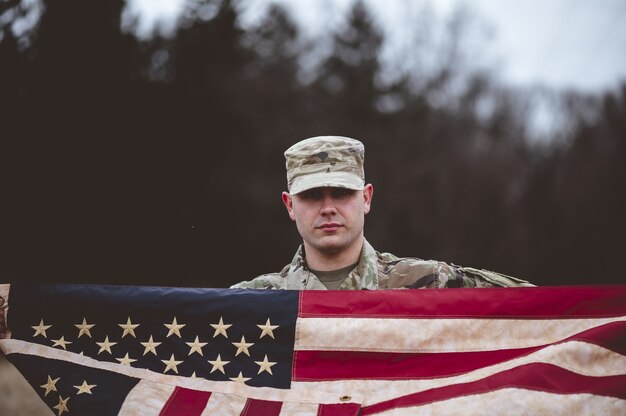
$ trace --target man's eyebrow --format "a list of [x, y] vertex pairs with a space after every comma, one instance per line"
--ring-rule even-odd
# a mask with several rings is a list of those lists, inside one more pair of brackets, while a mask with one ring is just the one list
[[302, 192], [298, 194], [299, 196], [306, 197], [310, 197], [321, 194], [323, 192], [318, 188], [313, 188], [315, 189], [310, 189]]

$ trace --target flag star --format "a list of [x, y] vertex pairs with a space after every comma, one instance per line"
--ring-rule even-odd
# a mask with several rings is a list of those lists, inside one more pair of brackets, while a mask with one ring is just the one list
[[98, 385], [90, 385], [84, 380], [81, 386], [72, 386], [79, 390], [78, 391], [76, 394], [79, 395], [84, 393], [89, 394], [93, 394], [91, 390], [92, 389], [96, 387]]
[[67, 407], [67, 402], [69, 399], [69, 397], [65, 399], [63, 399], [60, 395], [59, 398], [59, 404], [58, 404], [52, 408], [58, 410], [58, 416], [62, 415], [65, 411], [69, 413], [69, 411]]
[[131, 366], [131, 363], [138, 361], [136, 359], [132, 359], [130, 358], [128, 353], [126, 353], [126, 354], [124, 357], [120, 358], [116, 358], [116, 360], [117, 360], [123, 365]]
[[69, 344], [72, 344], [72, 342], [66, 341], [64, 340], [64, 336], [63, 336], [59, 339], [52, 339], [53, 343], [53, 347], [54, 347], [58, 346], [64, 348], [62, 349], [67, 350], [66, 346]]
[[85, 318], [83, 318], [83, 320], [82, 324], [75, 324], [74, 326], [79, 329], [79, 333], [78, 338], [85, 334], [89, 337], [93, 337], [91, 336], [90, 329], [94, 327], [96, 325], [94, 324], [89, 324], [87, 323]]
[[260, 366], [258, 373], [256, 374], [259, 374], [264, 371], [266, 371], [271, 375], [273, 375], [271, 368], [273, 366], [277, 364], [277, 362], [272, 362], [268, 361], [268, 358], [266, 354], [263, 361], [255, 361], [256, 364]]
[[57, 391], [55, 384], [60, 380], [60, 378], [52, 379], [48, 374], [48, 379], [46, 384], [40, 386], [40, 387], [45, 389], [44, 397], [45, 397], [52, 391]]
[[249, 347], [255, 344], [253, 343], [247, 343], [245, 340], [245, 336], [242, 336], [242, 338], [240, 342], [233, 342], [232, 344], [237, 347], [237, 351], [234, 356], [238, 356], [242, 352], [249, 356], [250, 356], [250, 354], [248, 348]]
[[97, 345], [100, 346], [98, 353], [99, 354], [105, 351], [106, 351], [110, 354], [112, 354], [111, 347], [117, 344], [117, 342], [109, 342], [108, 336], [106, 336], [105, 340], [102, 342], [96, 342]]
[[123, 333], [122, 338], [129, 334], [136, 338], [135, 334], [134, 329], [138, 327], [141, 324], [132, 324], [130, 317], [128, 317], [127, 322], [124, 324], [117, 324], [124, 330]]
[[190, 377], [190, 378], [195, 379], [199, 378], [196, 376], [196, 372], [194, 371]]
[[178, 324], [177, 321], [176, 317], [174, 317], [172, 324], [164, 324], [169, 330], [169, 331], [166, 337], [168, 337], [174, 334], [175, 334], [180, 338], [182, 338], [180, 333], [180, 329], [187, 325], [185, 324]]
[[233, 382], [244, 384], [251, 379], [249, 378], [243, 377], [242, 372], [239, 372], [239, 375], [235, 378], [230, 378], [230, 380], [235, 381]]
[[39, 325], [34, 326], [30, 326], [35, 330], [33, 337], [35, 337], [39, 335], [43, 335], [46, 339], [47, 338], [46, 331], [48, 329], [53, 325], [45, 325], [43, 319], [41, 319]]
[[232, 324], [225, 324], [223, 323], [223, 319], [221, 316], [218, 324], [210, 324], [215, 330], [213, 337], [214, 338], [221, 334], [225, 337], [228, 338], [226, 330], [232, 326]]
[[174, 357], [174, 354], [172, 354], [170, 359], [168, 360], [161, 360], [166, 366], [165, 370], [162, 372], [165, 373], [170, 370], [172, 370], [176, 373], [178, 374], [178, 372], [177, 365], [183, 362], [184, 361], [176, 361]]
[[224, 365], [228, 364], [231, 362], [229, 361], [222, 361], [219, 353], [217, 357], [214, 361], [209, 360], [208, 362], [213, 366], [210, 372], [211, 373], [212, 373], [217, 370], [221, 371], [224, 375], [225, 374]]
[[190, 355], [196, 351], [199, 355], [203, 356], [203, 353], [201, 349], [204, 346], [208, 344], [206, 343], [200, 343], [198, 337], [199, 336], [196, 336], [194, 342], [187, 342], [186, 344], [190, 347], [190, 351], [188, 355]]
[[162, 342], [153, 342], [153, 338], [151, 335], [150, 338], [148, 342], [141, 342], [141, 343], [145, 348], [143, 355], [145, 355], [149, 352], [151, 352], [155, 355], [157, 355], [156, 351], [156, 347], [162, 344], [160, 343]]
[[272, 338], [274, 339], [274, 337], [273, 330], [278, 328], [280, 326], [276, 325], [271, 325], [271, 324], [269, 317], [264, 325], [257, 325], [262, 331], [260, 338], [262, 338], [266, 335], [268, 335]]

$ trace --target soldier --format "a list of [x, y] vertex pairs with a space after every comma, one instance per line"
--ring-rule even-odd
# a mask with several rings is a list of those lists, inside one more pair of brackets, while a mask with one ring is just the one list
[[416, 258], [401, 258], [389, 253], [378, 253], [363, 236], [364, 218], [371, 208], [374, 186], [365, 183], [364, 166], [364, 145], [359, 141], [351, 138], [336, 136], [320, 136], [303, 140], [290, 147], [285, 153], [287, 172], [288, 192], [282, 192], [282, 199], [290, 218], [294, 221], [303, 241], [290, 264], [286, 265], [280, 272], [261, 275], [252, 280], [235, 284], [231, 288], [277, 289], [341, 289], [362, 290], [418, 288], [534, 286], [526, 281], [493, 272], [447, 264], [443, 262]]

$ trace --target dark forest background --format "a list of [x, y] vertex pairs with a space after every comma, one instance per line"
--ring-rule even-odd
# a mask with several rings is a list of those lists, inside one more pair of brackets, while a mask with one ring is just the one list
[[[623, 282], [626, 226], [626, 85], [602, 95], [547, 91], [563, 122], [546, 137], [539, 137], [531, 121], [538, 92], [504, 86], [490, 71], [464, 68], [465, 15], [459, 12], [449, 23], [446, 39], [436, 50], [424, 51], [419, 43], [402, 58], [409, 63], [391, 82], [382, 78], [381, 52], [386, 37], [365, 5], [357, 1], [342, 25], [325, 39], [327, 53], [312, 64], [310, 51], [318, 40], [307, 39], [285, 10], [272, 5], [258, 22], [244, 30], [238, 21], [244, 3], [210, 0], [189, 0], [172, 36], [155, 35], [146, 39], [133, 36], [133, 20], [122, 24], [125, 0], [0, 1], [0, 281], [80, 282], [221, 287], [278, 269], [290, 261], [300, 239], [279, 198], [286, 184], [282, 151], [298, 140], [315, 135], [336, 134], [359, 138], [366, 144], [366, 173], [375, 188], [373, 211], [367, 216], [366, 237], [378, 250], [500, 271], [543, 285]], [[424, 71], [425, 52], [438, 58]]]

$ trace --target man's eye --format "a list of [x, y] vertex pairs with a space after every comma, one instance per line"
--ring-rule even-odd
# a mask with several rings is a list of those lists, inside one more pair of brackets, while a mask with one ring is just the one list
[[338, 198], [343, 198], [352, 195], [354, 191], [344, 188], [335, 188], [337, 189], [333, 189], [333, 197]]
[[309, 200], [316, 200], [321, 199], [322, 195], [322, 192], [318, 190], [312, 189], [314, 190], [309, 190], [301, 193], [302, 198]]

